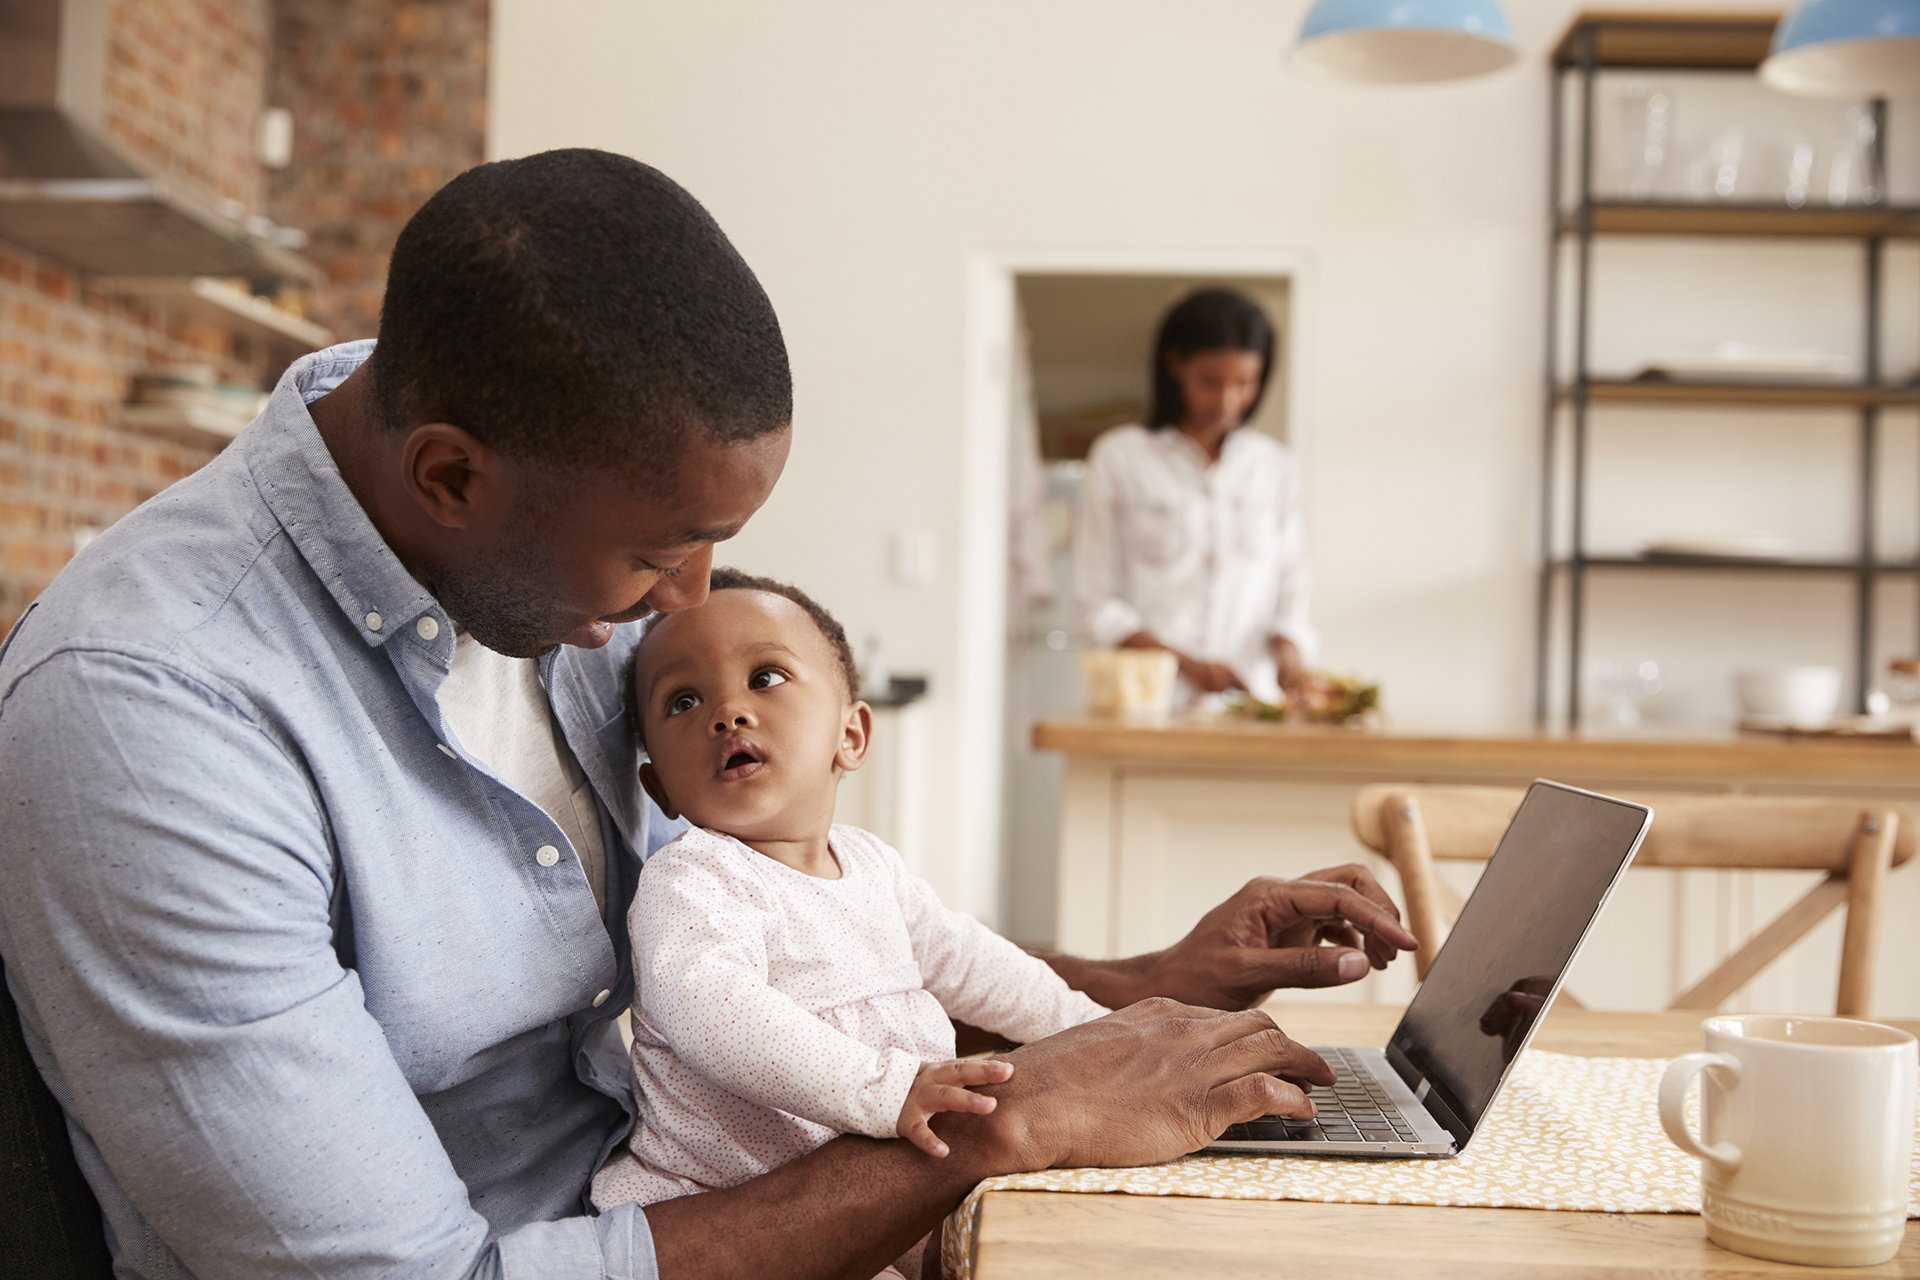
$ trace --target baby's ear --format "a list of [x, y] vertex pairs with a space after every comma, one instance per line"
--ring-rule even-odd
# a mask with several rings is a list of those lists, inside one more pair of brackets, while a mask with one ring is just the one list
[[666, 792], [664, 785], [651, 761], [641, 763], [639, 770], [639, 777], [642, 787], [668, 820], [676, 820], [681, 816], [675, 809]]
[[836, 753], [835, 764], [841, 771], [855, 771], [861, 766], [871, 743], [873, 719], [872, 710], [866, 702], [857, 700], [848, 708], [839, 747]]

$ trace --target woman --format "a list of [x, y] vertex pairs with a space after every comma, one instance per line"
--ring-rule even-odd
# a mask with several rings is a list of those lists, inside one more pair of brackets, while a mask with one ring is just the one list
[[1317, 639], [1307, 619], [1308, 588], [1297, 470], [1285, 445], [1242, 427], [1260, 403], [1273, 360], [1272, 324], [1254, 301], [1229, 288], [1208, 288], [1192, 293], [1166, 314], [1154, 345], [1154, 396], [1147, 424], [1116, 427], [1100, 436], [1090, 452], [1076, 529], [1073, 592], [1077, 622], [1095, 646], [1170, 650], [1176, 657], [1183, 682], [1193, 694], [1237, 689], [1274, 703], [1302, 679]]

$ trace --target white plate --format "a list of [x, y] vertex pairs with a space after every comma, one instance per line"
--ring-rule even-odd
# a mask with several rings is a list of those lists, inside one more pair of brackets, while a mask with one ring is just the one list
[[1648, 371], [1673, 375], [1700, 377], [1846, 378], [1854, 375], [1854, 362], [1848, 357], [1814, 349], [1762, 347], [1732, 340], [1707, 345], [1685, 348], [1657, 357], [1649, 362]]

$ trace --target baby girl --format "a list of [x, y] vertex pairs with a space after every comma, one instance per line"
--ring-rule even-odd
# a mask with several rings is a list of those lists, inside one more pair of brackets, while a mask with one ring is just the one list
[[1107, 1013], [1033, 958], [967, 916], [947, 909], [889, 846], [863, 830], [831, 823], [838, 779], [863, 761], [873, 726], [843, 629], [803, 592], [783, 584], [719, 568], [703, 606], [656, 620], [635, 653], [634, 706], [651, 761], [640, 768], [644, 787], [668, 816], [687, 816], [696, 826], [648, 861], [629, 915], [635, 974], [633, 1072], [643, 1114], [631, 1140], [593, 1180], [594, 1203], [649, 1202], [742, 1183], [846, 1133], [906, 1138], [934, 1157], [948, 1152], [927, 1121], [938, 1110], [989, 1112], [994, 1100], [968, 1088], [1009, 1079], [1010, 1063], [956, 1060], [952, 1017], [1024, 1043]]

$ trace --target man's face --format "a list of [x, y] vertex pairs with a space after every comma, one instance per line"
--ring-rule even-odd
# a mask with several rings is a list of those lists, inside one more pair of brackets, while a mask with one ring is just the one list
[[784, 465], [792, 434], [785, 430], [742, 444], [718, 445], [697, 439], [685, 445], [674, 478], [645, 490], [610, 472], [572, 481], [537, 505], [523, 498], [491, 537], [458, 567], [443, 567], [422, 580], [451, 616], [484, 646], [512, 657], [534, 657], [564, 643], [591, 649], [608, 643], [616, 623], [697, 606], [706, 596], [713, 544], [733, 536], [766, 500]]
[[837, 652], [804, 610], [782, 596], [744, 588], [715, 592], [701, 607], [658, 622], [643, 644], [635, 671], [636, 695], [651, 763], [643, 767], [643, 781], [663, 809], [746, 841], [803, 841], [824, 836], [832, 819], [838, 771], [857, 767], [864, 755], [870, 718], [863, 703], [853, 701]]

